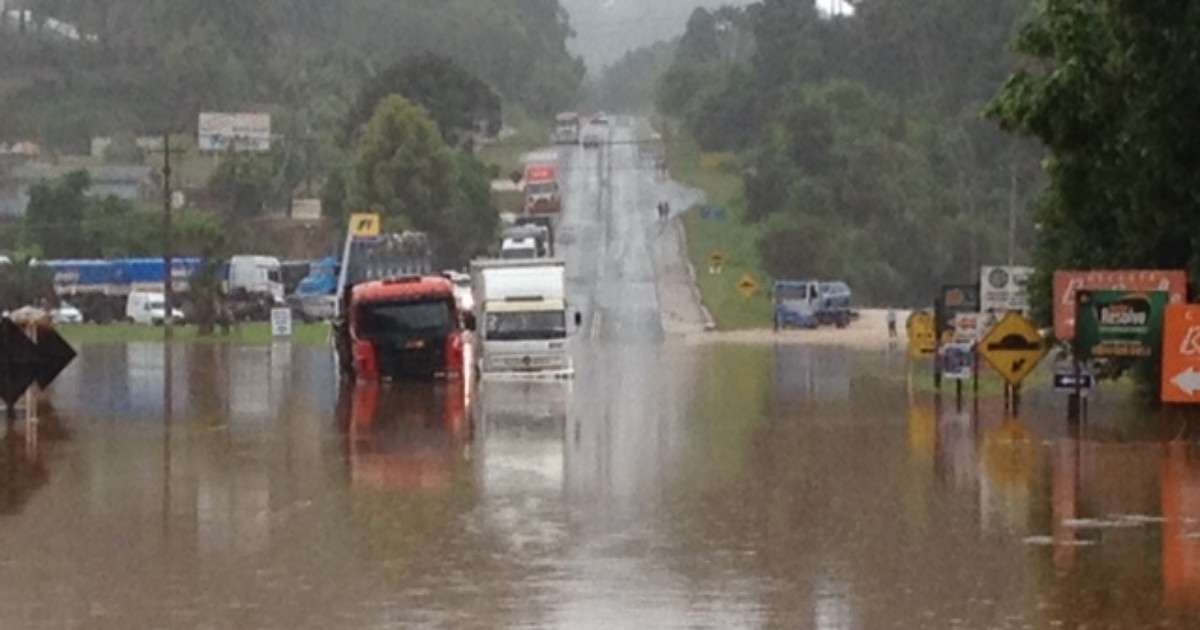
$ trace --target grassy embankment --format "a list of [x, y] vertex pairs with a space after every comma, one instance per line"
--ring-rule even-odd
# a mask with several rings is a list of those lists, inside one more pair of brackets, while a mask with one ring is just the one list
[[[159, 327], [129, 324], [117, 324], [101, 325], [85, 324], [81, 325], [60, 326], [58, 330], [67, 341], [73, 345], [112, 343], [159, 342], [163, 341], [163, 329]], [[241, 325], [230, 331], [228, 335], [222, 335], [219, 331], [211, 336], [201, 337], [196, 326], [178, 326], [173, 331], [173, 341], [184, 343], [210, 343], [240, 345], [270, 345], [274, 340], [268, 323], [251, 323]], [[290, 342], [300, 345], [323, 345], [328, 343], [329, 325], [324, 323], [308, 324], [296, 323]]]
[[[772, 319], [772, 307], [769, 295], [772, 279], [763, 271], [757, 248], [760, 226], [744, 222], [746, 203], [740, 171], [735, 156], [727, 154], [702, 153], [698, 145], [689, 138], [678, 135], [667, 143], [667, 160], [673, 178], [705, 192], [709, 203], [724, 209], [725, 220], [706, 219], [700, 209], [694, 209], [682, 217], [688, 241], [688, 255], [696, 271], [701, 297], [720, 330], [770, 327]], [[758, 283], [757, 292], [748, 299], [738, 289], [740, 279], [748, 275]], [[721, 274], [709, 274], [709, 262], [712, 252], [721, 252], [726, 258]]]
[[512, 134], [480, 148], [477, 154], [478, 159], [485, 164], [498, 166], [498, 178], [507, 178], [511, 172], [522, 170], [521, 158], [523, 154], [545, 146], [549, 143], [551, 125], [550, 121], [537, 119], [530, 116], [519, 106], [505, 104], [505, 127], [512, 130]]

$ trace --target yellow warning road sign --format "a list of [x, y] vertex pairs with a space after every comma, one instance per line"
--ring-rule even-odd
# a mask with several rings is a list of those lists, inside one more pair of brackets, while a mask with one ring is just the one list
[[908, 319], [906, 329], [908, 340], [908, 355], [914, 359], [932, 356], [936, 353], [937, 343], [935, 328], [935, 320], [933, 314], [922, 312], [915, 312]]
[[380, 215], [372, 213], [355, 213], [350, 215], [350, 231], [352, 236], [358, 238], [374, 237], [379, 235], [381, 231], [381, 220]]
[[717, 267], [721, 266], [725, 263], [726, 259], [725, 254], [719, 251], [715, 251], [710, 254], [710, 264]]
[[742, 276], [737, 285], [738, 290], [740, 291], [744, 298], [748, 299], [757, 293], [759, 284], [751, 275], [747, 274]]
[[977, 348], [978, 354], [999, 373], [1011, 386], [1018, 386], [1033, 370], [1049, 351], [1049, 346], [1031, 321], [1019, 313], [1010, 312], [993, 327], [979, 342]]

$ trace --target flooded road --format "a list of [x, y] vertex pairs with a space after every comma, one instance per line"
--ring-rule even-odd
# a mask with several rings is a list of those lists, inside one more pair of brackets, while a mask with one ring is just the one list
[[[6, 441], [0, 475], [0, 628], [656, 627], [713, 628], [1094, 628], [1195, 627], [1200, 609], [1200, 449], [1129, 430], [1126, 416], [1096, 412], [1092, 423], [1072, 436], [1056, 406], [1031, 394], [1027, 420], [1008, 420], [996, 399], [958, 413], [951, 402], [906, 390], [901, 357], [795, 347], [675, 346], [660, 347], [603, 349], [584, 357], [575, 383], [486, 383], [466, 401], [457, 385], [402, 385], [334, 391], [329, 357], [322, 348], [231, 349], [200, 345], [173, 350], [171, 420], [164, 423], [162, 379], [147, 351], [121, 346], [88, 346], [55, 388], [56, 411], [45, 418], [35, 453], [20, 438]], [[248, 391], [287, 392], [265, 405]]]
[[278, 344], [271, 347], [88, 345], [52, 388], [55, 410], [45, 412], [35, 443], [12, 431], [0, 451], [0, 629], [595, 628], [1091, 628], [1200, 627], [1200, 453], [1183, 427], [1169, 427], [1107, 394], [1094, 401], [1090, 424], [1070, 429], [1061, 400], [1044, 391], [1028, 391], [1019, 420], [1008, 417], [999, 398], [960, 408], [909, 382], [902, 354], [791, 346], [691, 344], [670, 335], [661, 321], [653, 206], [663, 195], [682, 200], [686, 193], [648, 175], [628, 127], [617, 127], [613, 147], [566, 150], [557, 156], [567, 180], [561, 237], [571, 303], [586, 319], [573, 344], [577, 377], [566, 383], [411, 383], [338, 389], [328, 349]]

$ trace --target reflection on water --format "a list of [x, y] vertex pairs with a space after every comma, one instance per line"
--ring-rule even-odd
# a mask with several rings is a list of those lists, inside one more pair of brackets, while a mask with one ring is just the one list
[[1091, 424], [1066, 425], [1059, 402], [1033, 390], [1015, 419], [992, 397], [963, 405], [906, 387], [899, 357], [810, 349], [723, 346], [639, 347], [581, 350], [572, 382], [481, 382], [419, 383], [335, 387], [327, 348], [253, 347], [131, 345], [86, 347], [52, 390], [57, 408], [43, 414], [34, 450], [16, 426], [0, 451], [0, 627], [158, 627], [250, 628], [419, 627], [993, 628], [1194, 626], [1200, 619], [1200, 456], [1193, 441], [1130, 439], [1133, 416], [1108, 417], [1098, 409]]

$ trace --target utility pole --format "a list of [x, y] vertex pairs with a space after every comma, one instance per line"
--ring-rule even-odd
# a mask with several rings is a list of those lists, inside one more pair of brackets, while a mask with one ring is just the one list
[[1008, 247], [1007, 264], [1010, 266], [1014, 265], [1015, 245], [1016, 217], [1017, 195], [1017, 183], [1016, 164], [1015, 161], [1010, 164], [1010, 185], [1008, 227]]
[[173, 288], [172, 265], [173, 240], [172, 213], [171, 159], [170, 136], [169, 132], [163, 134], [163, 142], [164, 160], [162, 169], [163, 185], [163, 208], [164, 212], [163, 221], [163, 255], [165, 276], [164, 281], [164, 337], [166, 342], [170, 343], [173, 333]]

